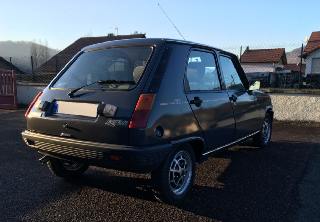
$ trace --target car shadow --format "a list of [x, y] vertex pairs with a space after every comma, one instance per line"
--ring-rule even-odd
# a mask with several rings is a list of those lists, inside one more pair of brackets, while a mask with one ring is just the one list
[[[138, 199], [156, 202], [155, 198], [153, 197], [150, 178], [149, 174], [140, 175], [127, 172], [120, 172], [112, 170], [104, 169], [96, 167], [91, 167], [90, 172], [86, 173], [81, 177], [76, 179], [70, 180], [62, 180], [60, 185], [71, 184], [75, 190], [80, 189], [83, 187], [89, 187], [97, 189], [108, 192], [115, 193], [136, 198]], [[119, 175], [117, 176], [113, 175], [116, 173]]]
[[[238, 146], [233, 147], [222, 153], [210, 158], [207, 162], [202, 165], [198, 166], [197, 175], [199, 177], [211, 177], [210, 179], [199, 184], [199, 178], [196, 180], [192, 191], [184, 203], [179, 206], [182, 209], [209, 218], [221, 221], [294, 221], [297, 215], [299, 204], [299, 194], [298, 186], [306, 166], [310, 154], [316, 143], [309, 143], [293, 141], [283, 141], [271, 142], [268, 148], [262, 149], [253, 146], [252, 141], [248, 141]], [[208, 167], [213, 171], [208, 173]]]
[[[294, 220], [299, 206], [298, 189], [298, 183], [301, 178], [311, 151], [315, 144], [295, 141], [283, 141], [271, 142], [269, 147], [265, 149], [261, 149], [253, 146], [252, 141], [247, 141], [239, 145], [231, 148], [208, 159], [208, 161], [200, 165], [197, 165], [196, 178], [192, 190], [183, 203], [172, 207], [212, 219], [222, 221], [290, 221]], [[101, 190], [131, 197], [146, 201], [157, 202], [153, 195], [150, 180], [150, 175], [140, 175], [128, 173], [120, 172], [119, 176], [115, 176], [113, 170], [110, 176], [110, 170], [95, 168], [81, 178], [72, 181], [64, 180], [60, 182], [65, 186], [65, 182], [71, 184], [74, 190], [80, 189], [83, 187], [89, 187]], [[169, 205], [163, 204], [164, 208]]]

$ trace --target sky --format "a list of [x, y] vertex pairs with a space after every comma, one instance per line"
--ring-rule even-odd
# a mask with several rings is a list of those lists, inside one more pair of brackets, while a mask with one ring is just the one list
[[320, 30], [319, 0], [306, 0], [302, 1], [290, 0], [196, 0], [191, 1], [173, 0], [115, 0], [111, 1], [107, 0], [54, 0], [24, 0], [8, 1], [0, 0], [1, 9], [0, 18], [0, 41], [31, 41], [35, 39], [47, 40], [49, 47], [62, 50], [79, 38], [90, 35], [95, 36], [105, 36], [109, 33], [116, 33], [116, 30], [109, 27], [118, 27], [118, 35], [125, 35], [132, 34], [136, 31], [146, 33], [147, 38], [164, 38], [183, 39], [158, 5], [159, 4], [186, 40], [222, 48], [231, 46], [301, 44], [306, 36], [310, 37], [311, 32]]

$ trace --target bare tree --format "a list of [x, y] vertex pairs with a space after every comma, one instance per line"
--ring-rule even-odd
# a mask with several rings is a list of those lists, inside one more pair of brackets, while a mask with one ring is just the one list
[[35, 69], [41, 66], [44, 62], [48, 61], [49, 57], [50, 57], [49, 52], [48, 42], [45, 38], [45, 40], [43, 44], [41, 39], [38, 40], [34, 39], [33, 42], [30, 47], [30, 55], [32, 56], [33, 60], [33, 65]]

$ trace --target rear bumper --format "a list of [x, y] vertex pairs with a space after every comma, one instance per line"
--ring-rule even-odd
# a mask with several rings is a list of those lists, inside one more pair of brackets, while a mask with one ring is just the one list
[[[38, 133], [34, 133], [27, 130], [22, 132], [22, 136], [27, 145], [32, 147], [42, 154], [52, 156], [58, 158], [76, 161], [85, 163], [92, 165], [119, 170], [134, 172], [147, 173], [152, 171], [158, 167], [172, 149], [172, 144], [167, 144], [152, 146], [141, 147], [131, 146], [127, 146], [110, 144], [94, 142], [48, 135]], [[118, 156], [120, 160], [114, 160], [110, 159], [110, 155]]]

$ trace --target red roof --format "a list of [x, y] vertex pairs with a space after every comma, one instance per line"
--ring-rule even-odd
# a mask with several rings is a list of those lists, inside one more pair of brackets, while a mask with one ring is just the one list
[[241, 57], [241, 63], [279, 63], [281, 60], [282, 58], [282, 63], [285, 64], [287, 63], [286, 59], [285, 48], [267, 49], [256, 49], [252, 50], [248, 48], [244, 51], [244, 52]]
[[[286, 70], [290, 70], [298, 72], [300, 71], [300, 64], [298, 63], [296, 64], [290, 64], [284, 65], [284, 68], [282, 69]], [[301, 68], [301, 72], [304, 73], [305, 73], [306, 65], [307, 64], [302, 64]]]
[[145, 34], [138, 34], [136, 35], [122, 35], [114, 36], [92, 37], [84, 37], [77, 40], [73, 43], [43, 64], [38, 68], [37, 67], [36, 72], [51, 72], [60, 71], [76, 54], [78, 52], [83, 48], [87, 46], [99, 43], [110, 41], [125, 39], [142, 38], [146, 38]]
[[320, 48], [320, 31], [316, 31], [318, 32], [312, 32], [309, 40], [305, 48], [304, 49], [303, 58], [306, 58], [307, 55], [312, 52], [319, 48]]

